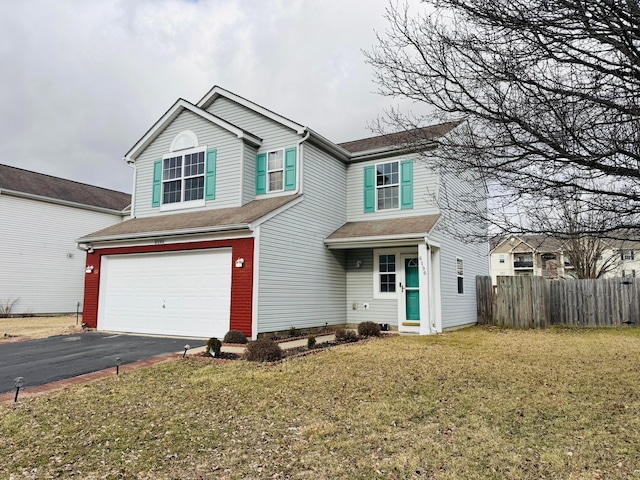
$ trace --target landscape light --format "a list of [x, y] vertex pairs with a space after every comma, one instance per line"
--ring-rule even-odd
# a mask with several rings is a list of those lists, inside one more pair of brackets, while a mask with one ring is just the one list
[[16, 392], [14, 400], [14, 403], [17, 402], [18, 396], [19, 391], [22, 386], [24, 386], [24, 377], [17, 377], [14, 379], [14, 383], [16, 388]]
[[121, 364], [121, 359], [120, 357], [116, 357], [115, 361], [116, 369], [116, 375], [119, 375], [119, 367]]
[[188, 350], [190, 349], [190, 344], [189, 346], [188, 344], [184, 346], [184, 352], [182, 358], [185, 358]]

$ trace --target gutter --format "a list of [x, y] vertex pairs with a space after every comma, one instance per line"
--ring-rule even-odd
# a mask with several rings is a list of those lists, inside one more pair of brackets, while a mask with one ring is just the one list
[[91, 237], [85, 237], [75, 240], [77, 244], [84, 244], [101, 242], [122, 241], [138, 239], [164, 237], [195, 234], [214, 233], [229, 231], [247, 230], [251, 232], [251, 228], [249, 224], [235, 224], [231, 225], [225, 225], [217, 227], [200, 227], [188, 229], [144, 232], [120, 235], [114, 235]]
[[337, 145], [319, 134], [312, 130], [307, 128], [307, 135], [311, 135], [311, 140], [313, 141], [326, 150], [333, 154], [341, 160], [347, 162], [351, 159], [352, 155], [349, 151]]
[[116, 215], [123, 217], [125, 214], [126, 207], [122, 210], [117, 210], [96, 206], [78, 203], [76, 202], [68, 201], [22, 192], [4, 189], [0, 189], [0, 195], [5, 195], [28, 199], [66, 206], [92, 211]]

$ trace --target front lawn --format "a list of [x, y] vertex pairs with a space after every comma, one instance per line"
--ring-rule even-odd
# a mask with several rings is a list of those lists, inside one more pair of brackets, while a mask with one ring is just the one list
[[344, 347], [271, 366], [243, 362], [209, 363], [194, 359], [170, 362], [69, 390], [0, 406], [0, 478], [147, 478], [152, 479], [267, 478], [432, 478], [436, 479], [535, 478], [589, 479], [640, 478], [640, 331], [634, 329], [513, 331], [490, 328], [473, 328], [431, 337], [397, 337]]

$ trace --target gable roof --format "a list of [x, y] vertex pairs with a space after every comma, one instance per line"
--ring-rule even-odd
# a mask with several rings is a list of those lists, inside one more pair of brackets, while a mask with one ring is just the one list
[[63, 203], [94, 207], [121, 212], [131, 204], [131, 195], [120, 192], [48, 175], [0, 164], [0, 193], [20, 194], [35, 197], [41, 197]]
[[156, 139], [165, 128], [183, 111], [187, 110], [220, 127], [235, 135], [240, 139], [245, 140], [258, 147], [262, 142], [261, 138], [246, 131], [221, 118], [206, 111], [196, 106], [185, 100], [180, 98], [164, 114], [123, 157], [128, 162], [133, 162], [138, 156], [152, 141]]
[[395, 149], [401, 149], [418, 144], [422, 145], [426, 142], [430, 142], [445, 135], [462, 123], [461, 121], [453, 121], [410, 130], [376, 136], [368, 138], [337, 144], [342, 148], [348, 151], [354, 156], [368, 154], [381, 151], [387, 151]]
[[326, 238], [324, 243], [330, 248], [350, 248], [350, 243], [353, 249], [363, 243], [374, 242], [382, 242], [388, 240], [396, 241], [402, 239], [410, 240], [423, 237], [429, 234], [435, 226], [441, 214], [433, 214], [398, 218], [353, 222], [348, 222]]
[[226, 231], [249, 230], [252, 224], [303, 197], [301, 195], [290, 195], [252, 201], [242, 206], [217, 209], [208, 209], [195, 212], [175, 213], [138, 218], [133, 218], [90, 234], [77, 240], [78, 243], [134, 239], [153, 237], [202, 233], [210, 233]]

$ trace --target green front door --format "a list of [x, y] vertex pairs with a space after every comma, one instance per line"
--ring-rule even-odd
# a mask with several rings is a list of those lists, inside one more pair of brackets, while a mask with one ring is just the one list
[[418, 258], [405, 258], [405, 297], [406, 319], [408, 321], [420, 321], [419, 282]]

